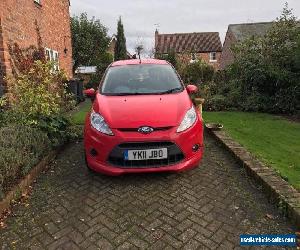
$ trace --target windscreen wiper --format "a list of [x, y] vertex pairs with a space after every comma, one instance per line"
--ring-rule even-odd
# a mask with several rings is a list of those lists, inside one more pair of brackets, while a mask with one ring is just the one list
[[166, 94], [173, 93], [179, 91], [183, 90], [182, 89], [182, 87], [176, 87], [178, 88], [169, 89], [169, 90], [157, 93], [158, 94]]
[[109, 95], [118, 96], [124, 96], [139, 95], [146, 95], [150, 93], [144, 93], [136, 92], [133, 92], [129, 93], [114, 93]]
[[113, 96], [124, 96], [141, 95], [156, 95], [172, 93], [179, 91], [183, 90], [182, 89], [182, 87], [178, 87], [176, 88], [170, 89], [166, 91], [160, 92], [147, 92], [149, 93], [145, 92], [146, 93], [141, 92], [137, 92], [115, 93], [103, 93], [104, 95]]

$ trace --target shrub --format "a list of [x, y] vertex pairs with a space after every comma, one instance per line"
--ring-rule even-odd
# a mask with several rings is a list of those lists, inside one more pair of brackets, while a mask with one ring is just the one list
[[299, 54], [300, 48], [300, 29], [296, 20], [292, 13], [286, 6], [283, 11], [281, 17], [280, 16], [264, 37], [252, 37], [238, 44], [233, 48], [235, 57], [235, 61], [227, 71], [231, 80], [230, 81], [238, 82], [239, 90], [239, 105], [243, 110], [254, 111], [259, 111], [275, 113], [286, 113], [290, 114], [299, 112], [300, 106], [300, 72]]
[[175, 51], [173, 50], [169, 50], [167, 54], [163, 54], [157, 53], [155, 54], [155, 58], [168, 61], [169, 63], [173, 65], [174, 68], [178, 69], [179, 65], [179, 63], [180, 63]]
[[42, 131], [46, 133], [50, 139], [52, 143], [52, 146], [56, 147], [61, 145], [72, 137], [73, 136], [68, 133], [68, 128], [71, 124], [71, 121], [64, 115], [59, 114], [57, 115], [47, 116], [43, 116], [39, 117], [37, 124], [37, 127]]
[[0, 97], [0, 110], [1, 112], [4, 108], [7, 102], [7, 101], [4, 97]]
[[45, 154], [50, 151], [51, 147], [51, 143], [46, 134], [35, 128], [30, 127], [26, 126], [16, 125], [0, 128], [0, 195], [10, 187], [19, 178], [27, 174], [31, 169], [43, 156]]
[[180, 70], [182, 70], [181, 75], [183, 79], [184, 82], [187, 83], [200, 84], [200, 83], [212, 81], [214, 74], [214, 69], [213, 67], [202, 60], [197, 61], [192, 63], [189, 63], [184, 67]]
[[225, 96], [221, 95], [214, 95], [210, 98], [205, 99], [204, 108], [204, 110], [213, 111], [223, 111], [228, 109], [227, 100], [227, 98]]
[[38, 41], [38, 45], [37, 47], [32, 45], [26, 48], [21, 49], [19, 45], [17, 43], [13, 44], [8, 44], [9, 53], [11, 57], [12, 69], [13, 74], [16, 76], [19, 74], [23, 74], [29, 72], [31, 69], [35, 61], [40, 61], [44, 63], [46, 62], [45, 50], [42, 44], [41, 38], [38, 29], [37, 31]]
[[[51, 146], [55, 148], [71, 140], [76, 139], [73, 131], [68, 128], [72, 126], [72, 122], [70, 117], [64, 114], [57, 114], [59, 115], [45, 116], [41, 116], [36, 118], [36, 124], [30, 124], [30, 127], [37, 129], [46, 134], [51, 142]], [[9, 110], [5, 111], [2, 116], [3, 120], [1, 125], [1, 119], [0, 122], [0, 126], [9, 126], [12, 124], [21, 125], [20, 121], [19, 114], [15, 114]], [[1, 118], [1, 112], [0, 114], [0, 120]]]
[[79, 125], [72, 125], [67, 128], [68, 139], [72, 141], [75, 141], [79, 139], [83, 139], [83, 126]]
[[203, 105], [204, 110], [216, 111], [220, 111], [236, 109], [236, 108], [239, 104], [238, 97], [239, 99], [239, 88], [236, 88], [232, 87], [233, 83], [234, 82], [227, 82], [229, 83], [222, 81], [212, 81], [210, 82], [204, 83], [199, 85], [199, 88], [198, 95], [205, 99], [204, 107]]
[[48, 135], [54, 146], [61, 144], [69, 136], [65, 132], [70, 124], [69, 120], [65, 116], [65, 112], [71, 109], [74, 105], [74, 101], [71, 95], [67, 93], [65, 84], [66, 78], [64, 72], [54, 71], [53, 68], [53, 64], [50, 62], [34, 61], [30, 69], [12, 78], [7, 79], [8, 91], [6, 95], [10, 109], [2, 115], [2, 123], [6, 124], [10, 123], [31, 126], [40, 129]]
[[[206, 99], [204, 109], [217, 110], [236, 109], [244, 111], [253, 111], [275, 113], [300, 114], [300, 28], [298, 23], [290, 10], [286, 6], [281, 15], [266, 34], [264, 37], [251, 37], [235, 45], [232, 49], [234, 53], [235, 62], [226, 69], [215, 73], [212, 80], [205, 79], [209, 81], [201, 84], [199, 94]], [[197, 79], [194, 73], [187, 71], [185, 74], [193, 76], [192, 78]], [[197, 73], [199, 70], [193, 70]], [[193, 65], [189, 67], [197, 67]]]
[[7, 95], [11, 109], [22, 118], [22, 123], [29, 124], [37, 124], [38, 117], [56, 115], [70, 109], [74, 103], [69, 94], [67, 94], [65, 87], [66, 77], [63, 71], [53, 71], [53, 64], [49, 62], [44, 63], [40, 61], [35, 61], [31, 69], [26, 73], [19, 74], [16, 78], [7, 78], [8, 91]]
[[98, 89], [100, 82], [99, 77], [95, 74], [93, 75], [92, 75], [88, 83], [85, 84], [84, 88], [87, 89], [94, 88], [96, 90]]
[[266, 98], [264, 96], [257, 93], [250, 95], [242, 102], [241, 103], [241, 109], [244, 111], [252, 112], [253, 111], [257, 111], [262, 112], [266, 110], [269, 110], [270, 112], [270, 108], [268, 106]]
[[0, 128], [3, 124], [5, 119], [4, 114], [4, 108], [6, 104], [6, 102], [5, 98], [1, 97], [0, 100]]

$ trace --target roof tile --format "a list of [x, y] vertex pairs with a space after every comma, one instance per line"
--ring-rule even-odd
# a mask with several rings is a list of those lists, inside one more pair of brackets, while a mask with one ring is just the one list
[[203, 32], [199, 33], [186, 33], [164, 34], [158, 34], [157, 37], [155, 46], [157, 53], [167, 53], [173, 49], [176, 53], [180, 53], [188, 51], [191, 52], [217, 52], [222, 50], [222, 46], [218, 32]]

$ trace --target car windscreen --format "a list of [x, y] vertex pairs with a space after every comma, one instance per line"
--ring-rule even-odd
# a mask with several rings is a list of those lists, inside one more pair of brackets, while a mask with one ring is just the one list
[[179, 78], [172, 66], [168, 65], [146, 64], [140, 64], [138, 65], [133, 65], [117, 66], [109, 68], [101, 86], [101, 93], [104, 95], [132, 95], [155, 94], [163, 94], [174, 93], [182, 91], [183, 87]]

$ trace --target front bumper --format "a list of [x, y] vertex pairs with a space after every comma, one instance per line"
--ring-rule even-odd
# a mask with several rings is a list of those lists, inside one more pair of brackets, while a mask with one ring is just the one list
[[146, 173], [167, 172], [179, 172], [194, 168], [198, 166], [201, 160], [203, 153], [203, 147], [195, 156], [189, 159], [185, 159], [179, 163], [174, 165], [166, 166], [155, 167], [145, 168], [118, 168], [110, 165], [106, 163], [103, 164], [103, 163], [95, 161], [92, 157], [88, 156], [87, 157], [87, 162], [90, 168], [97, 172], [108, 175], [115, 176], [132, 173]]
[[[165, 131], [156, 131], [150, 134], [143, 134], [136, 132], [126, 132], [113, 129], [114, 136], [110, 136], [104, 135], [93, 129], [87, 120], [84, 133], [84, 141], [87, 163], [90, 168], [97, 172], [103, 173], [103, 174], [116, 176], [128, 173], [138, 173], [161, 172], [179, 172], [196, 167], [199, 163], [203, 154], [203, 121], [199, 119], [190, 129], [181, 133], [176, 133], [176, 128], [171, 128]], [[181, 160], [174, 163], [165, 165], [161, 164], [157, 166], [137, 166], [139, 167], [131, 166], [118, 166], [109, 160], [115, 148], [124, 143], [147, 143], [150, 142], [170, 142], [177, 146], [184, 156]], [[199, 148], [195, 153], [192, 149], [195, 144], [199, 144]]]

